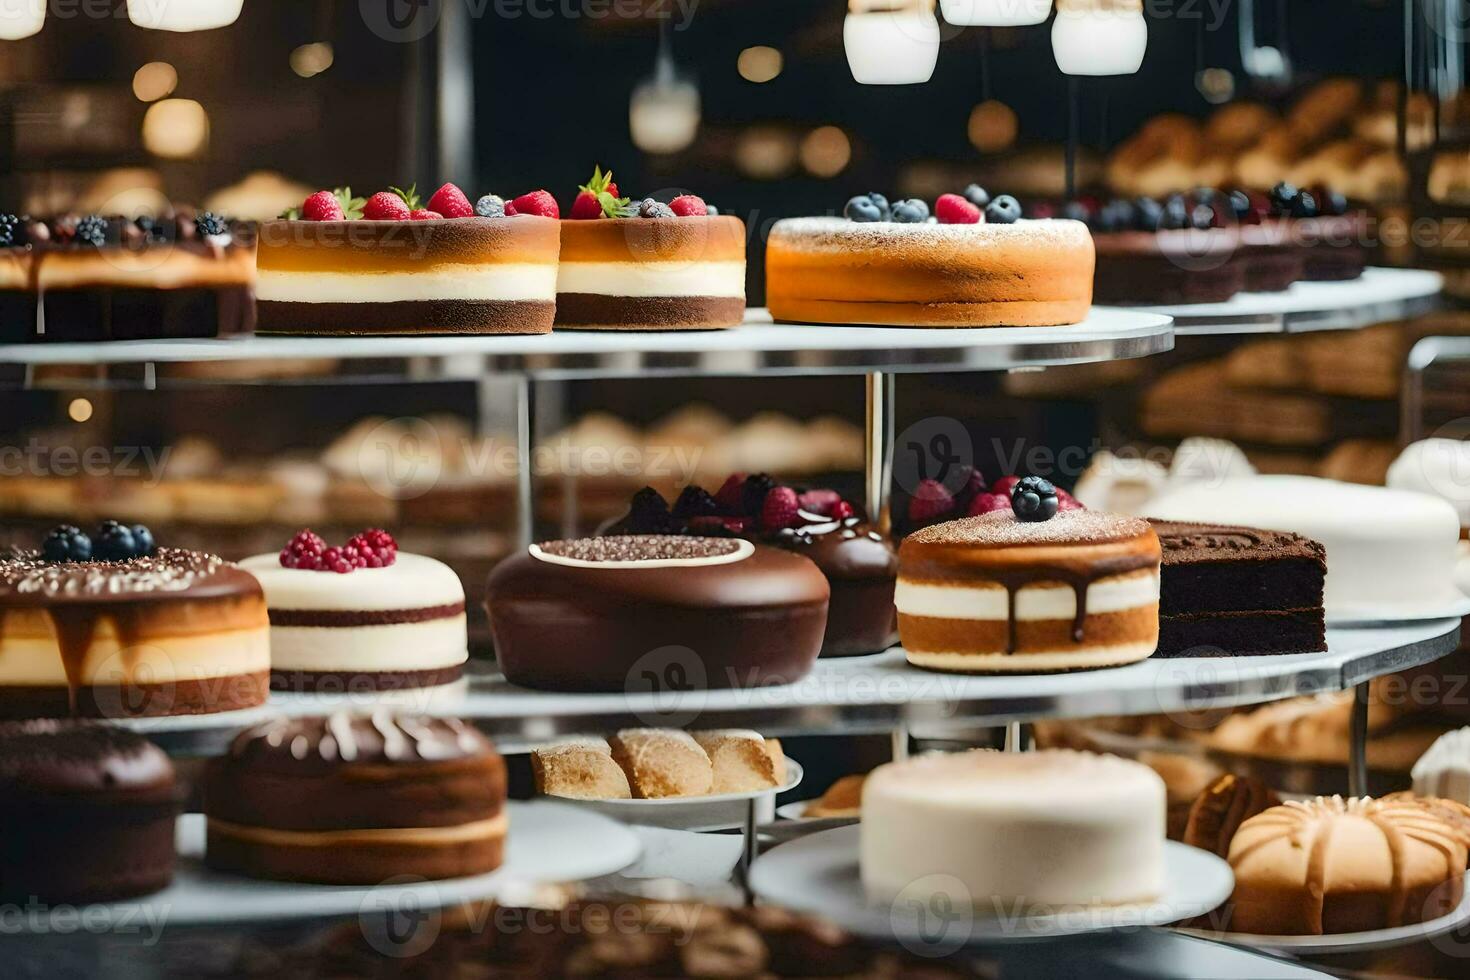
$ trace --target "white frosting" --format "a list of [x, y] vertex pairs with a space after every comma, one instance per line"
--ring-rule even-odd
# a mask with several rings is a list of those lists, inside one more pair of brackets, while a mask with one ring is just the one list
[[338, 672], [367, 671], [409, 671], [442, 669], [464, 663], [468, 659], [466, 616], [460, 615], [415, 623], [354, 627], [271, 627], [271, 664], [276, 670]]
[[701, 557], [642, 560], [625, 560], [591, 561], [548, 553], [535, 544], [529, 545], [529, 552], [534, 558], [548, 563], [573, 567], [607, 569], [650, 569], [668, 567], [697, 567], [730, 564], [750, 557], [755, 549], [752, 543], [743, 539], [731, 539], [736, 546], [730, 553]]
[[1470, 727], [1442, 734], [1413, 766], [1413, 791], [1417, 796], [1442, 798], [1470, 805]]
[[316, 271], [259, 270], [255, 296], [260, 301], [318, 303], [370, 303], [431, 300], [510, 301], [553, 301], [556, 293], [557, 266], [552, 263], [487, 263], [483, 264], [439, 264], [428, 270], [391, 273], [373, 272], [352, 273]]
[[[1016, 905], [1066, 907], [1122, 904], [1152, 900], [1162, 893], [1166, 798], [1163, 781], [1147, 766], [1117, 758], [1062, 750], [1010, 753], [981, 750], [952, 755], [925, 756], [877, 768], [865, 783], [862, 797], [860, 859], [862, 879], [871, 901], [924, 900], [926, 882], [984, 913], [1016, 914]], [[960, 895], [944, 888], [941, 882], [958, 880]]]
[[613, 262], [561, 262], [557, 275], [557, 291], [563, 293], [593, 294], [628, 297], [745, 297], [746, 264], [742, 260], [729, 261]]
[[[980, 582], [964, 585], [936, 584], [906, 580], [900, 576], [895, 589], [895, 607], [906, 615], [950, 619], [1007, 621], [1009, 601], [1006, 589], [996, 583]], [[1089, 586], [1086, 596], [1087, 614], [1113, 613], [1155, 604], [1159, 598], [1159, 574], [1155, 571], [1100, 579]], [[1070, 620], [1076, 615], [1076, 591], [1068, 585], [1048, 583], [1023, 587], [1016, 592], [1015, 615], [1016, 620]]]
[[424, 556], [400, 552], [395, 563], [385, 568], [356, 570], [348, 574], [283, 568], [276, 553], [253, 556], [238, 564], [260, 581], [265, 593], [268, 607], [273, 610], [364, 611], [413, 610], [462, 603], [466, 597], [459, 577], [445, 564]]
[[1425, 493], [1443, 498], [1456, 508], [1461, 528], [1470, 527], [1470, 442], [1441, 438], [1421, 440], [1408, 446], [1390, 466], [1387, 473], [1388, 487]]
[[925, 652], [906, 647], [907, 661], [913, 665], [931, 669], [970, 673], [1000, 674], [1005, 673], [1028, 674], [1110, 667], [1133, 663], [1149, 658], [1157, 647], [1156, 639], [1140, 643], [1091, 646], [1086, 643], [1055, 650], [1007, 654], [999, 652], [982, 653], [946, 651], [942, 652]]
[[1147, 507], [1150, 518], [1213, 522], [1300, 533], [1325, 545], [1328, 565], [1324, 602], [1328, 619], [1340, 621], [1437, 615], [1465, 598], [1454, 584], [1459, 522], [1450, 504], [1423, 494], [1292, 476], [1262, 476], [1207, 484], [1186, 485], [1166, 492]]

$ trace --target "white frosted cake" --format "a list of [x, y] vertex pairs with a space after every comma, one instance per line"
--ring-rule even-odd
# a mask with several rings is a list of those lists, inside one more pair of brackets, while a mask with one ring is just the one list
[[1387, 485], [1392, 488], [1419, 492], [1440, 497], [1450, 503], [1456, 510], [1461, 528], [1470, 528], [1470, 443], [1451, 439], [1435, 438], [1420, 441], [1407, 446], [1387, 470]]
[[1323, 603], [1329, 622], [1432, 617], [1446, 614], [1465, 598], [1454, 583], [1460, 520], [1448, 502], [1424, 494], [1296, 476], [1263, 476], [1181, 486], [1165, 492], [1148, 505], [1149, 518], [1220, 523], [1299, 533], [1326, 546], [1328, 568]]
[[[867, 780], [862, 794], [860, 859], [863, 884], [872, 902], [891, 902], [902, 896], [921, 900], [926, 876], [957, 878], [975, 911], [1015, 913], [1017, 903], [1058, 907], [1126, 904], [1154, 900], [1163, 892], [1166, 797], [1164, 782], [1149, 767], [1115, 757], [1065, 750], [1012, 753], [979, 750], [950, 755], [929, 755], [879, 767]], [[936, 883], [935, 889], [955, 897], [955, 889]]]
[[468, 658], [465, 595], [459, 578], [448, 566], [425, 556], [394, 552], [394, 559], [380, 567], [357, 567], [344, 573], [328, 569], [283, 566], [287, 553], [254, 556], [241, 563], [263, 586], [271, 623], [271, 676], [273, 689], [333, 692], [423, 687], [457, 681]]
[[1413, 766], [1413, 792], [1418, 796], [1452, 800], [1470, 806], [1470, 727], [1443, 734]]

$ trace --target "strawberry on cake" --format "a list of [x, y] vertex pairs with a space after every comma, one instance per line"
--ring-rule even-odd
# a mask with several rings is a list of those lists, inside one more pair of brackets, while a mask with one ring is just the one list
[[534, 192], [509, 203], [488, 193], [472, 203], [456, 185], [445, 183], [424, 204], [413, 188], [381, 191], [365, 199], [353, 197], [349, 188], [315, 192], [298, 208], [261, 227], [258, 254], [258, 330], [270, 333], [357, 335], [424, 333], [467, 334], [534, 334], [550, 332], [555, 309], [559, 235], [557, 215], [537, 206], [546, 192]]
[[427, 687], [457, 681], [468, 656], [464, 590], [458, 576], [445, 565], [424, 556], [400, 553], [393, 537], [384, 530], [370, 528], [340, 546], [330, 546], [310, 530], [301, 530], [279, 554], [257, 555], [240, 564], [261, 582], [269, 612], [271, 635], [271, 687], [277, 690], [343, 692]]
[[681, 195], [666, 204], [647, 197], [639, 202], [621, 196], [610, 171], [604, 173], [598, 168], [580, 191], [561, 230], [562, 249], [558, 274], [556, 324], [559, 328], [640, 330], [712, 329], [739, 326], [745, 314], [745, 225], [735, 216], [721, 215], [696, 195]]

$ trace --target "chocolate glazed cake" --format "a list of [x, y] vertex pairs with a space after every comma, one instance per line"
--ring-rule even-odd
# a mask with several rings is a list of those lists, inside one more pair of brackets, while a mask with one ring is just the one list
[[1295, 533], [1206, 524], [1153, 520], [1152, 524], [1163, 548], [1158, 656], [1176, 657], [1318, 652], [1326, 649], [1323, 592], [1326, 573], [1325, 548], [1320, 544]]
[[485, 736], [458, 719], [339, 713], [324, 717], [273, 720], [239, 734], [225, 755], [210, 762], [204, 782], [204, 811], [208, 820], [206, 863], [214, 869], [257, 877], [327, 884], [375, 884], [402, 874], [437, 879], [488, 873], [501, 865], [507, 829], [505, 765]]
[[82, 903], [114, 900], [159, 891], [171, 881], [175, 860], [175, 819], [180, 803], [173, 766], [165, 754], [140, 735], [104, 725], [39, 720], [0, 723], [0, 903]]
[[810, 558], [827, 578], [831, 591], [827, 625], [821, 652], [822, 657], [839, 657], [870, 654], [886, 650], [897, 641], [893, 597], [898, 567], [897, 553], [890, 541], [857, 516], [785, 529], [765, 539], [770, 543]]
[[[740, 539], [652, 535], [632, 535], [546, 542], [500, 564], [489, 577], [486, 603], [500, 667], [511, 683], [549, 690], [621, 692], [647, 687], [646, 667], [673, 685], [714, 688], [747, 687], [794, 682], [807, 674], [820, 653], [831, 594], [826, 578], [811, 561], [799, 555]], [[683, 676], [667, 678], [671, 666]]]
[[0, 717], [169, 715], [210, 713], [253, 707], [266, 701], [270, 661], [268, 616], [260, 585], [251, 575], [211, 554], [161, 547], [155, 555], [118, 561], [44, 561], [34, 552], [0, 560]]

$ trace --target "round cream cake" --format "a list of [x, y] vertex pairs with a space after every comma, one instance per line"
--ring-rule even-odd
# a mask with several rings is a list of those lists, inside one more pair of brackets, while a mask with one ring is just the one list
[[1067, 907], [1127, 904], [1155, 900], [1164, 890], [1165, 783], [1149, 767], [1119, 758], [1066, 750], [1007, 753], [977, 750], [952, 755], [927, 755], [877, 768], [864, 784], [861, 809], [860, 860], [862, 881], [871, 902], [892, 902], [903, 896], [922, 900], [927, 876], [949, 876], [932, 890], [968, 897], [973, 910], [1015, 915], [1019, 907]]

